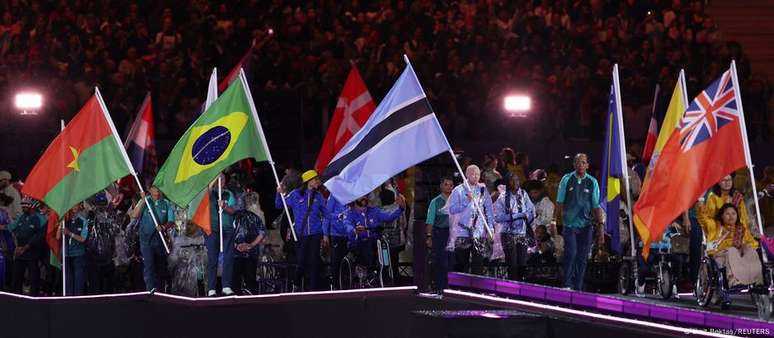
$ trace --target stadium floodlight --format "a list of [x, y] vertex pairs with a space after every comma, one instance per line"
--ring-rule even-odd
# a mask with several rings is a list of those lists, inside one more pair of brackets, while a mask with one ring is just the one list
[[525, 117], [527, 112], [531, 109], [531, 97], [524, 95], [507, 95], [504, 99], [504, 108], [506, 112], [510, 113], [511, 117]]
[[43, 103], [42, 95], [40, 93], [30, 92], [21, 92], [16, 94], [15, 99], [15, 104], [16, 108], [22, 110], [22, 115], [36, 115], [38, 110], [42, 107]]

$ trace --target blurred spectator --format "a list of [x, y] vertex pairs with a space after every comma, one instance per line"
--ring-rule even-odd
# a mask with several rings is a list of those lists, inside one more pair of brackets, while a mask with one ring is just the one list
[[[639, 122], [630, 126], [639, 132], [627, 135], [632, 142], [644, 139], [654, 84], [675, 77], [679, 68], [686, 68], [699, 87], [715, 79], [732, 58], [736, 60], [744, 90], [752, 142], [766, 142], [769, 132], [767, 105], [771, 90], [766, 80], [751, 75], [750, 63], [739, 43], [722, 41], [714, 21], [706, 15], [702, 1], [622, 2], [593, 2], [570, 0], [556, 2], [428, 1], [333, 2], [247, 1], [214, 5], [201, 0], [170, 8], [165, 2], [135, 2], [111, 3], [89, 0], [72, 3], [34, 1], [0, 3], [0, 68], [4, 72], [0, 87], [32, 84], [43, 89], [52, 109], [71, 117], [99, 83], [119, 128], [128, 124], [146, 91], [153, 92], [159, 140], [172, 140], [185, 131], [203, 95], [211, 68], [217, 66], [225, 76], [252, 45], [256, 46], [243, 65], [253, 88], [257, 106], [263, 108], [268, 135], [277, 145], [297, 144], [293, 131], [300, 116], [306, 117], [311, 125], [322, 124], [319, 112], [330, 111], [352, 60], [359, 67], [373, 97], [383, 97], [403, 67], [402, 53], [410, 56], [446, 131], [461, 140], [488, 137], [481, 130], [497, 130], [500, 97], [513, 88], [531, 87], [542, 137], [599, 138], [595, 131], [606, 106], [604, 101], [613, 61], [620, 63], [624, 111]], [[305, 128], [304, 146], [315, 149], [322, 138], [322, 128]], [[555, 132], [560, 129], [573, 130], [567, 136]], [[524, 171], [529, 166], [514, 158]], [[480, 128], [466, 128], [474, 120]]]

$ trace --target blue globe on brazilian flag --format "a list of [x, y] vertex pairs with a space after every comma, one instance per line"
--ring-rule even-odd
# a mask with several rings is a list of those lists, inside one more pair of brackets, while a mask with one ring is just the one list
[[192, 199], [200, 192], [222, 171], [233, 163], [246, 158], [253, 158], [257, 161], [267, 161], [267, 152], [257, 115], [252, 109], [251, 99], [242, 78], [232, 83], [224, 93], [198, 118], [177, 143], [155, 178], [154, 184], [165, 194], [168, 199], [180, 206], [188, 206]]

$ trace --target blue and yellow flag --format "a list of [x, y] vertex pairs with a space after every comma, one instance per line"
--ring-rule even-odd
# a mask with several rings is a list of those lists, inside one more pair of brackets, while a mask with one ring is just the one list
[[268, 152], [260, 125], [246, 85], [242, 77], [240, 81], [234, 81], [222, 95], [198, 118], [177, 143], [157, 175], [154, 184], [165, 194], [168, 199], [180, 206], [188, 206], [197, 194], [206, 188], [209, 183], [222, 171], [235, 162], [247, 158], [253, 158], [257, 161], [266, 161]]
[[611, 237], [611, 248], [616, 254], [620, 254], [621, 250], [620, 245], [620, 224], [619, 213], [624, 174], [622, 138], [620, 125], [622, 115], [619, 111], [617, 100], [620, 96], [615, 94], [617, 87], [614, 83], [611, 87], [609, 99], [609, 107], [607, 117], [603, 155], [600, 177], [600, 195], [602, 198], [600, 205], [605, 210], [606, 216], [606, 231]]

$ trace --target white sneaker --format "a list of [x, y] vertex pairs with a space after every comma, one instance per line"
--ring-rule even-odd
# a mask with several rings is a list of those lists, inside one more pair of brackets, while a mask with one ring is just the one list
[[207, 296], [210, 297], [215, 297], [216, 295], [216, 290], [209, 290]]
[[234, 294], [233, 290], [231, 288], [227, 287], [222, 289], [222, 292], [224, 296], [230, 296]]
[[645, 283], [640, 284], [636, 282], [635, 281], [636, 287], [636, 295], [641, 297], [645, 296]]

